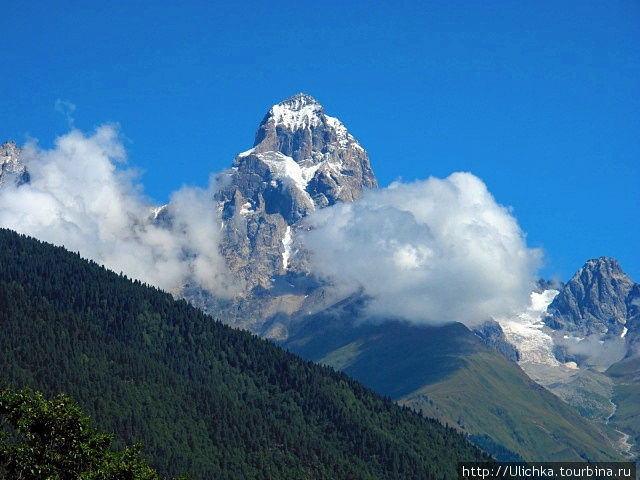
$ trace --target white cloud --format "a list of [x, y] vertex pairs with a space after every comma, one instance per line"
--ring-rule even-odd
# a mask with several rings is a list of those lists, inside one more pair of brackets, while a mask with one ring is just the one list
[[586, 366], [598, 366], [606, 369], [623, 358], [627, 352], [627, 346], [625, 340], [617, 336], [611, 336], [607, 337], [599, 334], [593, 334], [583, 338], [571, 337], [555, 338], [555, 344], [563, 347], [569, 355], [577, 357], [577, 362], [581, 367]]
[[367, 192], [359, 201], [351, 204], [340, 204], [315, 212], [307, 221], [310, 230], [303, 235], [303, 240], [312, 253], [312, 267], [317, 274], [330, 279], [342, 296], [361, 288], [372, 298], [368, 308], [373, 316], [398, 317], [418, 323], [433, 324], [456, 321], [472, 326], [493, 317], [510, 316], [527, 307], [541, 256], [540, 250], [527, 248], [524, 236], [515, 219], [506, 208], [496, 203], [482, 181], [470, 173], [455, 173], [445, 179], [434, 178], [409, 184], [396, 183], [383, 190]]
[[67, 100], [57, 99], [54, 105], [55, 110], [60, 113], [66, 118], [69, 128], [72, 128], [74, 123], [73, 113], [74, 113], [76, 109], [76, 105]]
[[141, 194], [141, 187], [135, 183], [135, 172], [117, 167], [126, 160], [124, 148], [118, 139], [117, 130], [113, 125], [104, 125], [88, 136], [77, 130], [58, 138], [52, 150], [40, 150], [35, 143], [26, 144], [21, 155], [30, 173], [31, 183], [17, 187], [8, 185], [0, 191], [0, 225], [65, 247], [114, 270], [168, 290], [178, 289], [187, 281], [195, 281], [217, 295], [229, 295], [231, 282], [224, 261], [218, 253], [219, 223], [212, 200], [214, 184], [207, 190], [186, 187], [173, 194], [169, 207], [172, 217], [171, 225], [157, 225], [151, 219], [152, 208]]

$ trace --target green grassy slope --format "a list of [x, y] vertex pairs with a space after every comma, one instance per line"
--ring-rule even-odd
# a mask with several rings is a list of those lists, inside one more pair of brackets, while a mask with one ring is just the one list
[[372, 325], [358, 322], [359, 300], [346, 302], [331, 310], [318, 314], [302, 323], [284, 345], [304, 357], [339, 368], [376, 391], [457, 427], [474, 436], [485, 438], [484, 445], [494, 444], [531, 461], [607, 460], [620, 458], [599, 427], [582, 417], [573, 409], [531, 380], [518, 366], [487, 347], [462, 324], [434, 327], [421, 327], [395, 322]]
[[508, 362], [494, 352], [479, 352], [465, 358], [465, 365], [449, 377], [424, 387], [403, 398], [400, 402], [422, 411], [426, 414], [449, 419], [471, 434], [489, 433], [490, 437], [499, 444], [529, 460], [540, 459], [547, 461], [590, 460], [605, 460], [618, 458], [605, 436], [600, 430], [565, 403], [526, 377], [516, 364]]
[[118, 276], [67, 251], [0, 229], [0, 381], [7, 381], [15, 388], [27, 385], [49, 394], [68, 393], [94, 418], [98, 428], [114, 432], [121, 443], [142, 440], [150, 463], [163, 474], [188, 473], [194, 478], [255, 479], [375, 479], [456, 478], [457, 461], [483, 458], [480, 452], [458, 433], [380, 397], [342, 373], [304, 361], [269, 342], [222, 325], [182, 301], [174, 301], [169, 295]]
[[636, 461], [640, 460], [640, 455], [638, 451], [640, 448], [640, 356], [635, 356], [623, 360], [611, 366], [605, 373], [615, 381], [613, 401], [617, 407], [615, 413], [610, 419], [610, 424], [621, 431], [625, 432], [630, 435], [629, 442], [633, 444], [632, 452], [636, 457]]

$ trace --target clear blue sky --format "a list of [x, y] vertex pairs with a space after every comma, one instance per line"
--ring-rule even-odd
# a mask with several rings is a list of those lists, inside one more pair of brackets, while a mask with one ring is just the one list
[[617, 257], [636, 281], [640, 281], [640, 1], [424, 1], [408, 2], [329, 1], [222, 2], [130, 1], [26, 2], [2, 1], [0, 39], [2, 110], [0, 114], [0, 140], [38, 138], [45, 148], [68, 129], [67, 118], [55, 106], [57, 99], [75, 104], [74, 126], [86, 132], [105, 122], [119, 122], [131, 163], [145, 172], [141, 178], [147, 195], [161, 203], [181, 184], [205, 185], [210, 172], [228, 167], [235, 154], [251, 147], [258, 123], [271, 105], [300, 91], [316, 96], [328, 113], [341, 119], [369, 153], [380, 184], [469, 170], [484, 180], [500, 204], [511, 206], [531, 244], [544, 247], [548, 262], [542, 274], [566, 279], [589, 258], [604, 255]]

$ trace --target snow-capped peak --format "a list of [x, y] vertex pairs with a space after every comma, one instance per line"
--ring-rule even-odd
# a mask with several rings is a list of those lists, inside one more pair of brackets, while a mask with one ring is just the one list
[[322, 108], [315, 98], [307, 94], [303, 93], [298, 93], [289, 98], [282, 101], [276, 105], [289, 108], [292, 110], [299, 110], [307, 106], [314, 105]]
[[[322, 106], [310, 95], [298, 94], [271, 107], [259, 126], [252, 148], [237, 155], [230, 173], [236, 188], [242, 183], [242, 194], [245, 200], [251, 200], [253, 205], [260, 205], [260, 195], [268, 202], [277, 204], [280, 210], [285, 203], [292, 205], [286, 215], [287, 221], [295, 222], [315, 209], [331, 205], [339, 201], [352, 201], [359, 198], [364, 188], [376, 188], [377, 184], [366, 152], [338, 119], [325, 114]], [[246, 215], [250, 210], [242, 208], [243, 203], [233, 204]], [[275, 200], [274, 195], [284, 195], [283, 201]], [[264, 181], [257, 184], [258, 177], [262, 177]], [[229, 191], [228, 199], [236, 194]]]
[[[340, 120], [325, 114], [324, 109], [314, 98], [306, 94], [299, 93], [273, 106], [263, 120], [257, 134], [253, 149], [239, 155], [245, 156], [256, 151], [255, 147], [260, 146], [258, 151], [265, 151], [271, 149], [278, 149], [286, 155], [291, 156], [298, 162], [312, 158], [315, 164], [327, 151], [350, 148], [364, 152], [362, 148]], [[300, 141], [293, 141], [291, 135], [300, 131], [319, 130], [323, 130], [325, 134], [315, 137], [307, 133], [311, 148], [301, 157], [291, 148]], [[273, 136], [283, 137], [280, 142], [267, 142], [266, 148], [260, 147], [261, 142]], [[325, 138], [317, 144], [320, 137]]]
[[324, 114], [323, 107], [312, 97], [302, 93], [296, 95], [273, 106], [270, 110], [268, 115], [277, 126], [282, 126], [292, 131], [309, 128], [309, 127], [321, 125]]

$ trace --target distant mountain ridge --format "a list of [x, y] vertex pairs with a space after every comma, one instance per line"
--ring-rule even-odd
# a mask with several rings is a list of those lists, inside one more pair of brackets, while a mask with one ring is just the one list
[[628, 458], [640, 458], [640, 381], [637, 368], [640, 363], [640, 284], [636, 283], [625, 273], [615, 258], [601, 257], [587, 261], [561, 290], [549, 307], [546, 323], [557, 332], [555, 337], [557, 345], [556, 356], [562, 361], [573, 360], [579, 367], [578, 374], [565, 384], [559, 383], [554, 387], [559, 395], [578, 406], [603, 396], [603, 402], [609, 402], [609, 409], [603, 409], [601, 420], [608, 427], [614, 430], [613, 437], [618, 436], [617, 446]]

